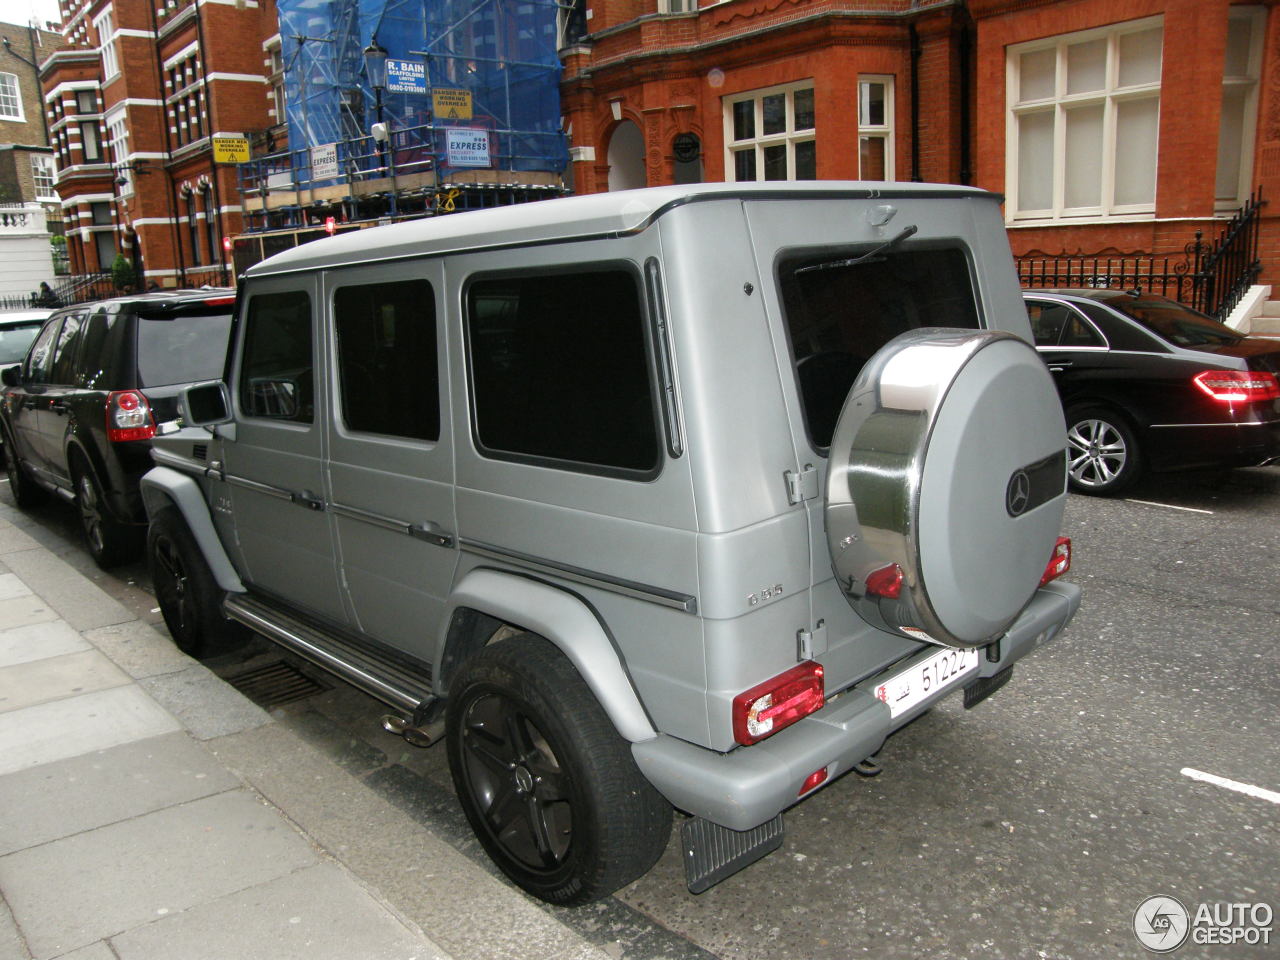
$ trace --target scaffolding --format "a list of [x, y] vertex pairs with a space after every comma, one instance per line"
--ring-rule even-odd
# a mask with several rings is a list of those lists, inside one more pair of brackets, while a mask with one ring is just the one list
[[[452, 172], [481, 166], [483, 160], [454, 147], [477, 130], [472, 143], [487, 143], [493, 169], [562, 173], [568, 162], [566, 139], [561, 129], [558, 87], [561, 67], [557, 55], [557, 32], [560, 8], [556, 0], [330, 0], [282, 0], [278, 3], [291, 153], [363, 140], [379, 119], [388, 126], [388, 153], [412, 156], [418, 170], [431, 169], [440, 183]], [[386, 51], [389, 69], [386, 87], [376, 91], [366, 74], [362, 52], [374, 42]], [[354, 169], [349, 166], [331, 181], [345, 180]]]

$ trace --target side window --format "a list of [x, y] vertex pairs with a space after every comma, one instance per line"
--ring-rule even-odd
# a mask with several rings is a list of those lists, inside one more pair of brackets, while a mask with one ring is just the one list
[[80, 332], [84, 318], [83, 314], [67, 316], [56, 343], [50, 378], [51, 384], [68, 385], [76, 381], [76, 360], [77, 350], [81, 342]]
[[1060, 345], [1066, 347], [1101, 347], [1106, 345], [1096, 331], [1080, 316], [1072, 312], [1063, 329]]
[[1026, 306], [1035, 344], [1046, 347], [1059, 345], [1063, 329], [1072, 318], [1071, 311], [1065, 305], [1051, 302], [1028, 300]]
[[27, 360], [25, 378], [28, 383], [37, 383], [41, 384], [49, 382], [54, 346], [62, 321], [58, 319], [48, 324], [33, 344]]
[[88, 389], [107, 388], [118, 385], [111, 382], [114, 378], [114, 359], [118, 354], [116, 338], [109, 336], [116, 323], [116, 316], [100, 309], [86, 320], [81, 337], [83, 343], [80, 354], [77, 384]]
[[314, 418], [314, 380], [312, 342], [312, 321], [310, 297], [302, 290], [252, 296], [248, 305], [239, 387], [239, 401], [242, 411], [248, 416], [311, 424]]
[[470, 284], [467, 294], [467, 329], [476, 445], [494, 458], [528, 461], [556, 461], [587, 473], [652, 473], [659, 467], [659, 446], [638, 278], [631, 270], [616, 268], [585, 272], [479, 279]]
[[349, 430], [426, 441], [439, 440], [440, 412], [435, 308], [431, 285], [425, 279], [341, 287], [333, 294], [342, 421]]

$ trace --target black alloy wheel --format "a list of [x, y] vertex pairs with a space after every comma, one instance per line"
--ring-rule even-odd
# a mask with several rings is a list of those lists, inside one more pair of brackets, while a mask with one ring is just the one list
[[196, 658], [225, 650], [240, 644], [248, 635], [247, 629], [223, 618], [220, 607], [222, 593], [184, 519], [173, 507], [157, 511], [148, 530], [147, 545], [147, 563], [162, 616], [173, 640], [180, 650]]
[[82, 466], [74, 474], [76, 507], [79, 513], [82, 531], [87, 548], [100, 568], [109, 569], [135, 559], [139, 553], [140, 539], [138, 531], [116, 520], [106, 504], [100, 487], [89, 470]]
[[48, 493], [32, 481], [18, 460], [14, 444], [10, 438], [6, 437], [3, 446], [3, 452], [6, 474], [9, 481], [11, 493], [17, 506], [22, 509], [28, 509], [40, 505], [48, 499]]
[[1097, 495], [1117, 493], [1132, 484], [1140, 474], [1142, 459], [1135, 436], [1123, 418], [1107, 409], [1098, 407], [1081, 407], [1067, 411], [1067, 432], [1070, 485], [1079, 492]]
[[475, 833], [494, 862], [516, 884], [540, 899], [559, 904], [580, 903], [606, 896], [647, 872], [665, 848], [671, 825], [671, 807], [641, 775], [625, 742], [571, 663], [545, 639], [528, 633], [493, 644], [464, 664], [450, 688], [446, 736], [451, 770], [459, 799]]

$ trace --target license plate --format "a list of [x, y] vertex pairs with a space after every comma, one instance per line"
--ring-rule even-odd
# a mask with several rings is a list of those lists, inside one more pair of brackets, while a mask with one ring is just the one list
[[978, 670], [980, 649], [945, 649], [897, 674], [875, 688], [875, 696], [888, 705], [894, 718], [911, 709], [940, 691], [957, 684], [962, 678]]

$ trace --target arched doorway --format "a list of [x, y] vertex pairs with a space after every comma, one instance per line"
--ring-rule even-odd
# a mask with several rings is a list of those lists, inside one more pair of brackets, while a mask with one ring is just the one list
[[607, 157], [609, 166], [608, 187], [610, 191], [640, 188], [648, 185], [645, 169], [644, 142], [640, 128], [633, 121], [625, 120], [616, 126], [610, 138]]

